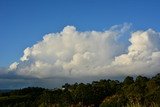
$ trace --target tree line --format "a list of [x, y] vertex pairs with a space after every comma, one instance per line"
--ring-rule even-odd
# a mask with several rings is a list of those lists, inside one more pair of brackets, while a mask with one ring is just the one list
[[108, 80], [103, 79], [98, 81], [94, 81], [91, 83], [85, 83], [87, 84], [82, 83], [68, 84], [69, 83], [64, 84], [61, 88], [49, 89], [47, 89], [39, 87], [30, 87], [17, 90], [13, 90], [9, 92], [0, 92], [0, 107], [159, 107], [160, 105], [160, 74], [158, 74], [151, 78], [150, 78], [142, 76], [138, 76], [134, 79], [133, 77], [129, 76], [126, 77], [123, 81], [113, 80], [108, 79]]

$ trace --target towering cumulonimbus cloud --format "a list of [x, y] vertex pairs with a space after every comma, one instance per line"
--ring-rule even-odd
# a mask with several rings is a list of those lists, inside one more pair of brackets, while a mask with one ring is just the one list
[[[130, 39], [129, 40], [131, 44], [128, 48], [128, 52], [125, 54], [120, 55], [115, 57], [115, 59], [112, 63], [112, 67], [116, 69], [118, 70], [115, 70], [125, 74], [129, 74], [133, 75], [134, 74], [139, 75], [143, 74], [148, 75], [152, 75], [160, 72], [160, 33], [153, 30], [151, 29], [149, 29], [145, 31], [137, 31], [133, 33], [132, 34]], [[118, 67], [121, 69], [117, 69]]]
[[[31, 76], [36, 77], [42, 78], [53, 77], [70, 77], [93, 76], [98, 76], [107, 75], [111, 76], [122, 75], [128, 75], [145, 74], [145, 75], [158, 73], [160, 70], [160, 33], [155, 31], [151, 29], [144, 31], [138, 31], [131, 33], [129, 31], [130, 24], [125, 24], [123, 25], [117, 25], [112, 27], [108, 30], [102, 32], [98, 31], [91, 31], [81, 32], [77, 31], [74, 26], [66, 26], [61, 32], [57, 33], [51, 33], [44, 36], [42, 41], [37, 43], [31, 47], [26, 48], [24, 51], [24, 55], [21, 57], [19, 62], [15, 62], [9, 66], [10, 71], [15, 71], [19, 75]], [[123, 40], [123, 37], [127, 35], [131, 35], [129, 40], [130, 44]]]

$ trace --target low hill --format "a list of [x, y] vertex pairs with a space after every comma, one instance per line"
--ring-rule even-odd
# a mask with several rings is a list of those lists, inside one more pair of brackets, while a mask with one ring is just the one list
[[2, 90], [0, 93], [0, 107], [100, 107], [153, 107], [159, 107], [160, 105], [160, 74], [158, 74], [151, 78], [150, 78], [142, 76], [137, 76], [134, 80], [133, 77], [128, 76], [121, 82], [117, 80], [109, 80], [111, 79], [105, 80], [93, 81], [92, 83], [88, 83], [86, 84], [82, 83], [68, 84], [69, 83], [64, 84], [61, 88], [50, 89], [46, 89], [38, 87], [30, 87], [17, 90]]

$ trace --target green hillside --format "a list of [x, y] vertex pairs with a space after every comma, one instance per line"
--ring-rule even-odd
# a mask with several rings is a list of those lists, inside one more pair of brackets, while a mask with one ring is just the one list
[[137, 76], [134, 80], [133, 77], [127, 76], [122, 82], [115, 80], [109, 80], [111, 79], [105, 80], [94, 81], [91, 83], [86, 83], [88, 84], [81, 83], [69, 84], [67, 83], [60, 88], [51, 89], [47, 89], [36, 87], [30, 87], [22, 89], [10, 91], [8, 92], [1, 92], [0, 95], [0, 107], [100, 107], [153, 107], [159, 107], [160, 105], [160, 74], [158, 74], [151, 78], [149, 78], [141, 76]]

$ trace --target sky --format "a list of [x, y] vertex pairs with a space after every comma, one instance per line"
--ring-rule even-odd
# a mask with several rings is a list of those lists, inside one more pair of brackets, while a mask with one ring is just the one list
[[[110, 77], [115, 77], [127, 75], [152, 75], [159, 73], [160, 57], [160, 49], [159, 45], [160, 41], [159, 31], [160, 31], [159, 25], [160, 13], [159, 15], [160, 5], [160, 0], [90, 0], [24, 0], [0, 0], [0, 78], [0, 88], [19, 88], [34, 85], [49, 87], [53, 87], [66, 81], [72, 82], [73, 78], [81, 82], [81, 79], [77, 77], [86, 78], [89, 76], [93, 81], [93, 77], [100, 78], [105, 74]], [[51, 79], [55, 79], [53, 85]], [[44, 86], [47, 80], [48, 85]]]

